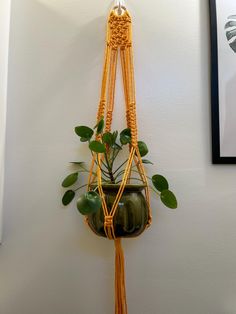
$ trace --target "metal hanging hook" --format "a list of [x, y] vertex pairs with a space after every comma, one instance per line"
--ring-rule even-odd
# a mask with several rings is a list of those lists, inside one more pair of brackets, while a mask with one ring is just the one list
[[122, 15], [126, 9], [125, 5], [124, 0], [115, 0], [115, 4], [113, 8], [115, 10], [116, 10], [118, 15]]

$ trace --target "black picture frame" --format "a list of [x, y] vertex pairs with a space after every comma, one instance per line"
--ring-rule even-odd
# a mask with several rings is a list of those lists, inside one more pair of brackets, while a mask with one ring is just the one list
[[220, 147], [220, 127], [219, 104], [219, 78], [218, 55], [218, 46], [217, 23], [217, 13], [216, 0], [209, 0], [210, 14], [210, 27], [211, 49], [211, 117], [212, 139], [212, 164], [236, 164], [236, 156], [221, 156]]

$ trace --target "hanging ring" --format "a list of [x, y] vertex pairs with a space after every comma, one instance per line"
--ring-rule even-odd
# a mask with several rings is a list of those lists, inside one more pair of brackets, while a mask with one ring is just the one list
[[113, 8], [117, 13], [120, 17], [124, 12], [125, 10], [126, 12], [126, 6], [125, 8], [124, 0], [116, 0], [115, 3], [114, 7]]

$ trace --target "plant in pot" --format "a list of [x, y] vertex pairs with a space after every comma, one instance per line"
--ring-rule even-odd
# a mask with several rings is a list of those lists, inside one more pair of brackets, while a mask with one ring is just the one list
[[[110, 214], [120, 188], [123, 176], [126, 170], [127, 159], [123, 160], [119, 158], [124, 150], [130, 149], [132, 139], [131, 130], [127, 128], [120, 132], [116, 131], [112, 132], [104, 131], [104, 118], [102, 117], [93, 129], [87, 126], [79, 126], [75, 127], [75, 133], [80, 137], [80, 141], [87, 144], [98, 170], [101, 175], [100, 183], [103, 193], [99, 193], [98, 173], [88, 169], [84, 162], [71, 162], [77, 167], [77, 171], [70, 174], [63, 180], [62, 185], [66, 190], [62, 198], [62, 203], [66, 206], [72, 202], [78, 192], [87, 187], [87, 191], [79, 195], [77, 199], [77, 209], [82, 215], [86, 215], [88, 224], [93, 231], [98, 235], [106, 237], [104, 225], [104, 212], [102, 208], [103, 197], [108, 209], [108, 214]], [[122, 196], [119, 200], [113, 221], [115, 237], [135, 237], [142, 233], [150, 223], [150, 209], [142, 191], [149, 188], [162, 202], [167, 207], [173, 209], [177, 208], [177, 201], [175, 195], [169, 188], [169, 184], [166, 178], [159, 174], [155, 174], [151, 177], [147, 177], [150, 182], [148, 185], [139, 176], [138, 168], [140, 161], [133, 162], [128, 175], [128, 180], [124, 188]], [[147, 159], [143, 158], [148, 154], [148, 146], [142, 141], [138, 141], [138, 150], [141, 157], [141, 163], [147, 165], [153, 165], [153, 163]], [[81, 184], [79, 176], [80, 173], [87, 173], [94, 178], [89, 180], [89, 184]]]

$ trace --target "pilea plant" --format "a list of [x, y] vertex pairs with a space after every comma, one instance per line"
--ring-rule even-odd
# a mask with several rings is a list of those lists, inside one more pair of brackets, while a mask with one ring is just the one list
[[[124, 169], [127, 159], [118, 163], [118, 157], [121, 153], [131, 142], [131, 132], [128, 127], [119, 133], [118, 131], [110, 132], [104, 132], [104, 117], [93, 128], [86, 126], [79, 126], [75, 127], [75, 133], [80, 137], [80, 141], [87, 144], [92, 155], [96, 154], [96, 158], [99, 153], [103, 156], [101, 164], [98, 164], [98, 157], [95, 162], [100, 168], [102, 175], [102, 183], [104, 186], [115, 185], [119, 185], [125, 170]], [[70, 162], [79, 168], [77, 171], [70, 174], [62, 181], [62, 186], [67, 189], [62, 198], [62, 202], [65, 206], [71, 203], [75, 197], [77, 192], [88, 185], [86, 184], [81, 184], [79, 176], [80, 173], [90, 173], [83, 161]], [[173, 209], [177, 208], [177, 200], [174, 194], [169, 188], [169, 184], [166, 178], [160, 174], [155, 174], [151, 177], [147, 177], [150, 181], [149, 189], [153, 191], [155, 195], [159, 197], [164, 205], [169, 208]], [[77, 208], [81, 214], [88, 215], [97, 212], [101, 207], [102, 202], [99, 194], [97, 191], [96, 179], [89, 191], [80, 194], [77, 200]], [[142, 158], [142, 163], [148, 165], [153, 165], [153, 163], [147, 159], [143, 158], [148, 154], [148, 148], [144, 141], [138, 141], [138, 146], [139, 152]], [[136, 164], [131, 169], [129, 180], [129, 183], [138, 184], [141, 180], [137, 176]], [[96, 173], [92, 174], [96, 177]]]

